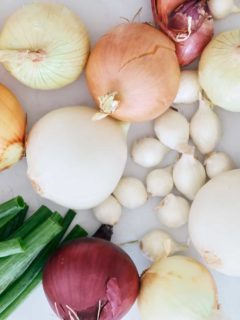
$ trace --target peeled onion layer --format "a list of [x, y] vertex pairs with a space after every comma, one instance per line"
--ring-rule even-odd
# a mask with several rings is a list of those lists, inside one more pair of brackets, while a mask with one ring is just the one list
[[198, 193], [193, 203], [190, 211], [189, 226], [189, 231], [192, 242], [195, 247], [201, 255], [209, 267], [230, 276], [240, 276], [240, 255], [239, 251], [240, 235], [240, 201], [240, 169], [228, 171], [218, 175], [209, 181]]
[[240, 30], [232, 30], [220, 34], [213, 39], [204, 50], [200, 60], [199, 69], [199, 80], [201, 86], [213, 104], [219, 106], [228, 111], [239, 112], [240, 110], [240, 96], [239, 83], [240, 61]]
[[26, 152], [28, 167], [28, 175], [36, 191], [42, 196], [66, 207], [77, 209], [83, 209], [95, 207], [106, 199], [114, 190], [123, 173], [127, 158], [127, 152], [126, 137], [119, 123], [113, 119], [107, 118], [100, 121], [93, 121], [92, 118], [96, 112], [96, 109], [76, 106], [77, 107], [67, 107], [55, 110], [47, 114], [34, 125], [28, 137]]
[[26, 115], [22, 107], [17, 99], [11, 91], [7, 88], [4, 85], [0, 84], [0, 171], [1, 171], [11, 166], [21, 159], [24, 154], [25, 143]]
[[[166, 36], [151, 26], [146, 24], [134, 23], [129, 24], [121, 24], [105, 35], [98, 41], [89, 58], [86, 71], [87, 78], [89, 89], [101, 111], [123, 121], [136, 122], [151, 120], [157, 117], [169, 108], [177, 93], [180, 77], [180, 70], [176, 56], [174, 43]], [[99, 102], [100, 97], [107, 98], [106, 104]]]
[[7, 20], [0, 34], [0, 60], [11, 74], [21, 82], [32, 88], [39, 89], [55, 89], [60, 88], [75, 81], [79, 76], [87, 60], [89, 48], [89, 40], [84, 26], [78, 17], [66, 7], [60, 4], [32, 3], [32, 4], [23, 6], [10, 16]]

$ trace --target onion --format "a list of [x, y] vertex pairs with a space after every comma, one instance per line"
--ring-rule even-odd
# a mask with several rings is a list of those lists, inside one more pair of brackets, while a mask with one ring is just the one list
[[240, 257], [239, 253], [240, 233], [240, 201], [240, 169], [236, 170], [228, 171], [218, 175], [209, 181], [198, 193], [193, 203], [190, 211], [189, 226], [190, 237], [195, 247], [204, 259], [208, 266], [230, 276], [240, 276]]
[[24, 149], [26, 121], [26, 115], [17, 99], [11, 91], [4, 86], [5, 85], [0, 84], [0, 171], [5, 169], [11, 166], [21, 159], [24, 153]]
[[68, 320], [94, 320], [98, 319], [105, 320], [119, 320], [126, 314], [134, 302], [137, 296], [139, 288], [139, 279], [137, 270], [131, 259], [125, 252], [115, 245], [102, 239], [84, 238], [68, 244], [58, 250], [50, 259], [45, 268], [43, 275], [43, 286], [46, 295], [52, 308], [61, 319]]
[[180, 65], [187, 65], [200, 56], [202, 51], [211, 39], [213, 35], [213, 20], [209, 10], [207, 0], [186, 0], [188, 1], [180, 0], [152, 0], [152, 9], [155, 22], [160, 28], [164, 32], [172, 39], [175, 41], [177, 54]]
[[176, 96], [179, 83], [180, 73], [178, 62], [176, 57], [174, 44], [166, 36], [149, 25], [137, 23], [121, 24], [105, 35], [98, 41], [90, 56], [87, 66], [86, 72], [89, 89], [93, 96], [101, 111], [101, 117], [109, 115], [121, 120], [133, 122], [150, 120], [155, 118], [168, 109]]
[[127, 157], [127, 151], [126, 138], [119, 123], [112, 119], [105, 119], [99, 122], [92, 121], [92, 117], [96, 112], [96, 110], [88, 107], [67, 107], [52, 111], [46, 115], [35, 124], [30, 133], [28, 138], [26, 151], [28, 167], [28, 175], [36, 191], [42, 196], [64, 206], [77, 209], [91, 208], [96, 206], [108, 198], [115, 188], [123, 173]]
[[239, 85], [240, 61], [239, 57], [240, 53], [240, 30], [234, 30], [221, 33], [211, 41], [202, 54], [199, 66], [199, 80], [201, 86], [213, 104], [217, 105], [229, 111], [233, 111], [240, 112], [240, 94]]
[[23, 6], [8, 18], [0, 34], [0, 61], [13, 76], [26, 85], [38, 89], [54, 89], [59, 88], [71, 83], [78, 78], [86, 62], [89, 49], [89, 42], [86, 30], [79, 18], [66, 7], [60, 4], [32, 3], [33, 4]]
[[142, 276], [140, 293], [139, 298], [139, 307], [141, 316], [141, 320], [154, 320], [158, 319], [169, 320], [213, 320], [213, 318], [218, 311], [216, 285], [211, 275], [205, 267], [196, 261], [188, 257], [180, 256], [174, 256], [156, 261]]

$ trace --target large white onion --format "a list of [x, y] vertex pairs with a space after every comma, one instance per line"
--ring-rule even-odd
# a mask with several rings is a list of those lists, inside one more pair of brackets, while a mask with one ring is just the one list
[[191, 239], [194, 245], [204, 259], [208, 266], [228, 275], [235, 276], [240, 276], [240, 248], [239, 250], [240, 241], [240, 169], [222, 173], [211, 180], [199, 191], [192, 205], [189, 222], [189, 230]]
[[240, 30], [233, 30], [231, 31], [223, 32], [212, 40], [204, 50], [200, 60], [199, 69], [199, 78], [200, 84], [213, 104], [217, 105], [229, 111], [240, 111], [240, 94], [239, 85], [240, 63]]
[[47, 114], [35, 124], [30, 133], [27, 143], [26, 149], [28, 168], [28, 175], [31, 180], [34, 187], [39, 194], [61, 205], [76, 209], [81, 209], [95, 207], [107, 198], [115, 188], [122, 175], [125, 165], [127, 157], [127, 153], [126, 138], [118, 122], [110, 118], [104, 119], [101, 121], [93, 121], [92, 118], [96, 111], [95, 109], [86, 107], [67, 107], [55, 110]]

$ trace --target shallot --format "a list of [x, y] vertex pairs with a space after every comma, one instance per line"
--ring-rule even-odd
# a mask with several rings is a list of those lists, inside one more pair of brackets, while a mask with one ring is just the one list
[[164, 32], [172, 39], [175, 41], [177, 54], [180, 65], [187, 65], [200, 56], [202, 51], [211, 39], [213, 35], [213, 19], [209, 9], [207, 0], [202, 0], [198, 1], [194, 0], [152, 0], [152, 9], [155, 22], [160, 28]]

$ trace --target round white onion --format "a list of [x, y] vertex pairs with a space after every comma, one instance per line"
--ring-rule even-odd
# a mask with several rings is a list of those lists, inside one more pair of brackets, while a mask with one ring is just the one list
[[106, 199], [106, 200], [93, 209], [94, 214], [98, 221], [102, 223], [103, 224], [111, 225], [115, 225], [119, 220], [122, 214], [122, 208], [120, 204], [117, 200], [116, 198], [111, 195]]
[[68, 107], [55, 110], [47, 114], [36, 123], [32, 129], [28, 138], [26, 151], [28, 167], [28, 175], [31, 180], [34, 187], [40, 195], [61, 205], [75, 209], [82, 209], [95, 207], [106, 199], [113, 191], [122, 175], [125, 165], [127, 157], [127, 151], [126, 138], [120, 125], [114, 120], [110, 118], [104, 119], [100, 121], [93, 121], [92, 118], [96, 112], [95, 109], [87, 107]]
[[204, 259], [208, 266], [228, 275], [235, 276], [240, 276], [240, 256], [239, 252], [240, 234], [240, 184], [240, 169], [236, 170], [228, 171], [218, 175], [208, 182], [198, 193], [193, 203], [190, 211], [189, 226], [190, 237], [195, 247]]

